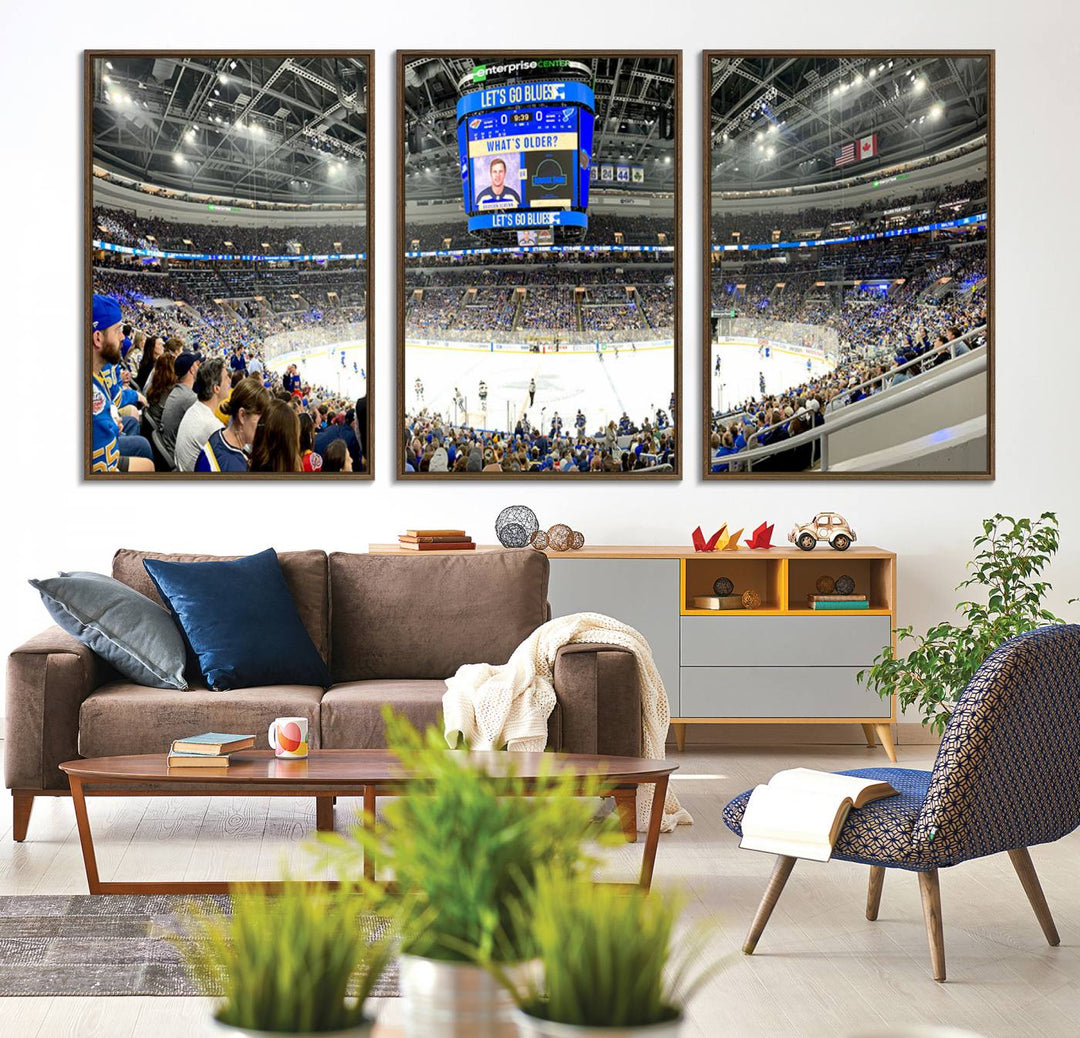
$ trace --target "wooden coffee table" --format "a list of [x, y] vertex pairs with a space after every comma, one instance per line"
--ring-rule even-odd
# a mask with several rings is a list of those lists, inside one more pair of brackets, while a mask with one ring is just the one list
[[[333, 800], [339, 796], [362, 796], [365, 825], [374, 821], [377, 795], [403, 795], [409, 782], [424, 778], [386, 750], [314, 750], [306, 760], [278, 760], [270, 750], [234, 752], [228, 768], [168, 768], [165, 754], [87, 758], [60, 764], [69, 780], [90, 894], [228, 894], [231, 881], [100, 881], [86, 803], [87, 796], [198, 796], [315, 797], [317, 826], [321, 830], [333, 830]], [[640, 784], [653, 784], [654, 794], [638, 885], [650, 888], [669, 777], [679, 766], [665, 761], [612, 756], [490, 751], [474, 751], [469, 754], [493, 775], [505, 775], [511, 764], [517, 777], [532, 785], [541, 775], [541, 766], [583, 778], [600, 774], [615, 799], [625, 835], [632, 843], [636, 838], [636, 790]], [[364, 874], [374, 879], [374, 863], [365, 857]]]

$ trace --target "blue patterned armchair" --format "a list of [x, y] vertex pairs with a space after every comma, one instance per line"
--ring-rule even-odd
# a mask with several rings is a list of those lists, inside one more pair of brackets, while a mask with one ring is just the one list
[[[935, 981], [945, 980], [944, 949], [937, 870], [980, 856], [1007, 851], [1047, 939], [1053, 947], [1060, 941], [1027, 848], [1057, 840], [1080, 826], [1080, 625], [1057, 625], [1040, 628], [1007, 641], [988, 657], [962, 693], [947, 727], [931, 772], [882, 767], [842, 773], [889, 781], [901, 795], [876, 801], [850, 813], [836, 841], [833, 857], [871, 866], [866, 916], [876, 920], [886, 867], [904, 869], [918, 873]], [[780, 855], [742, 951], [752, 954], [796, 859]], [[733, 799], [724, 810], [724, 823], [741, 838], [741, 821], [752, 789]]]

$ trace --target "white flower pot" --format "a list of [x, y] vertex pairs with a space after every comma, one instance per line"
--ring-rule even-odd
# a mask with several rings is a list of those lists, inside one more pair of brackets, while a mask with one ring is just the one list
[[287, 1034], [287, 1038], [368, 1038], [375, 1025], [374, 1019], [367, 1020], [353, 1027], [343, 1030], [312, 1032], [287, 1032], [256, 1030], [237, 1027], [223, 1023], [214, 1016], [213, 1023], [216, 1031], [222, 1035], [235, 1036], [235, 1038], [281, 1038]]
[[676, 1019], [656, 1024], [638, 1026], [594, 1027], [552, 1022], [529, 1015], [515, 1008], [513, 1018], [517, 1028], [518, 1038], [678, 1038], [683, 1022], [682, 1015]]
[[511, 1017], [514, 1006], [510, 995], [486, 970], [473, 964], [443, 961], [405, 954], [399, 958], [399, 981], [405, 1033], [410, 1038], [516, 1038], [517, 1032]]

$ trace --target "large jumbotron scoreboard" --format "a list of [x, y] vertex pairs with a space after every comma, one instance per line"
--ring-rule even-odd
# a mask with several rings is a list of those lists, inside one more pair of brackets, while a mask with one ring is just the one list
[[574, 237], [583, 234], [588, 225], [587, 211], [594, 124], [594, 93], [586, 83], [570, 80], [538, 80], [486, 86], [464, 93], [456, 107], [459, 153], [465, 211], [470, 233], [533, 232], [564, 227]]

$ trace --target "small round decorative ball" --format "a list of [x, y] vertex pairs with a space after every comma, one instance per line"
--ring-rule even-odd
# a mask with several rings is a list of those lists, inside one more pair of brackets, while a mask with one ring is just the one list
[[835, 590], [837, 594], [848, 595], [853, 594], [856, 586], [855, 581], [850, 575], [842, 575], [835, 579]]
[[714, 581], [713, 588], [715, 594], [720, 597], [724, 597], [732, 595], [734, 588], [733, 582], [729, 577], [721, 576]]
[[518, 548], [527, 546], [533, 533], [539, 529], [539, 523], [534, 512], [526, 506], [517, 505], [504, 508], [496, 519], [495, 530], [500, 543], [506, 548]]
[[532, 547], [538, 551], [542, 551], [546, 549], [548, 545], [548, 539], [547, 532], [543, 530], [538, 530], [532, 535], [531, 542]]
[[749, 589], [744, 591], [741, 597], [743, 607], [749, 609], [754, 609], [760, 607], [761, 603], [760, 595], [754, 589]]
[[548, 529], [548, 546], [554, 550], [559, 551], [566, 551], [570, 549], [573, 538], [573, 530], [568, 526], [564, 524], [556, 524]]
[[829, 594], [833, 593], [835, 587], [835, 583], [832, 577], [827, 575], [821, 575], [817, 580], [815, 585], [816, 589], [819, 594]]
[[583, 548], [585, 544], [585, 537], [580, 531], [573, 531], [571, 546], [572, 550], [579, 550]]

